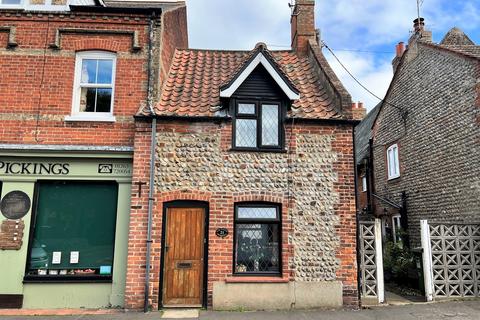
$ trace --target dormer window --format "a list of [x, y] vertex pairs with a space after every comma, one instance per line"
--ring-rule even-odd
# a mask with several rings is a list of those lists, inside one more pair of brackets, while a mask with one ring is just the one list
[[281, 110], [281, 102], [259, 101], [244, 101], [238, 100], [235, 106], [234, 129], [234, 148], [239, 149], [281, 149], [283, 137]]

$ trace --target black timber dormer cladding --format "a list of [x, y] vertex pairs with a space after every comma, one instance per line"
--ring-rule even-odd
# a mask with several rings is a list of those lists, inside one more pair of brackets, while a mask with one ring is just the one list
[[288, 98], [278, 85], [275, 82], [263, 65], [258, 65], [247, 78], [240, 86], [231, 97], [249, 97], [254, 98], [269, 99], [288, 100]]
[[229, 113], [233, 117], [232, 140], [232, 149], [250, 151], [280, 151], [284, 150], [285, 135], [284, 130], [284, 123], [288, 109], [291, 105], [291, 101], [299, 98], [298, 92], [292, 84], [279, 69], [277, 64], [263, 46], [257, 47], [252, 57], [226, 86], [222, 87], [220, 95], [224, 98], [228, 98], [227, 102]]

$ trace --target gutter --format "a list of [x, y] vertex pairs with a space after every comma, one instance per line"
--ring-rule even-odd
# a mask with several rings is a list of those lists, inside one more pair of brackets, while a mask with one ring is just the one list
[[159, 13], [163, 12], [161, 8], [151, 8], [129, 7], [118, 7], [96, 6], [72, 5], [70, 5], [70, 11], [73, 12], [101, 13], [136, 14], [140, 14], [144, 15], [151, 14], [152, 12]]
[[[151, 114], [149, 115], [135, 115], [133, 119], [140, 120], [145, 120], [155, 118], [159, 120], [170, 121], [184, 121], [193, 122], [226, 121], [230, 121], [233, 119], [229, 116], [194, 116], [172, 115], [155, 115]], [[288, 123], [297, 122], [316, 124], [341, 125], [347, 125], [356, 126], [361, 122], [359, 120], [347, 119], [326, 119], [308, 118], [288, 117], [284, 120]]]
[[150, 163], [149, 182], [148, 205], [148, 220], [147, 229], [146, 252], [146, 265], [144, 295], [144, 311], [145, 313], [149, 311], [150, 276], [151, 262], [152, 227], [153, 213], [153, 206], [154, 180], [155, 158], [156, 134], [157, 120], [154, 116], [153, 103], [153, 95], [152, 80], [153, 76], [152, 65], [153, 49], [154, 27], [156, 12], [152, 11], [149, 23], [148, 32], [149, 30], [148, 43], [148, 66], [147, 89], [147, 105], [152, 117], [151, 141], [150, 150]]

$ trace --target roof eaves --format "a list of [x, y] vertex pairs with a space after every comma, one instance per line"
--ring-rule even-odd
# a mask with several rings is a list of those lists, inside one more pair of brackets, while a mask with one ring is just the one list
[[[220, 87], [220, 97], [227, 97], [231, 96], [232, 92], [236, 90], [239, 84], [238, 81], [240, 77], [246, 78], [254, 68], [247, 74], [244, 74], [251, 65], [261, 55], [259, 63], [257, 65], [261, 63], [267, 70], [285, 93], [291, 100], [296, 100], [300, 98], [300, 92], [279, 65], [264, 44], [258, 44], [246, 58], [244, 62], [241, 64], [239, 69], [233, 73], [231, 78], [225, 84]], [[269, 70], [268, 66], [263, 64], [262, 57], [264, 58], [273, 70]], [[282, 85], [283, 82], [287, 88]], [[274, 75], [278, 75], [279, 79]]]

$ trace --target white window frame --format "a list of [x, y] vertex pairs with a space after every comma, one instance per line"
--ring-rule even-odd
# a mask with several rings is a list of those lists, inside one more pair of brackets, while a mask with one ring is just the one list
[[398, 144], [393, 144], [388, 148], [386, 153], [387, 161], [387, 166], [388, 180], [394, 179], [400, 177], [399, 151]]
[[[65, 121], [91, 121], [114, 122], [117, 120], [113, 115], [114, 110], [116, 67], [117, 58], [115, 53], [104, 51], [86, 51], [76, 53], [75, 71], [75, 75], [73, 91], [72, 108], [71, 115], [65, 117]], [[80, 112], [80, 102], [81, 88], [86, 86], [81, 86], [82, 62], [86, 59], [98, 59], [113, 60], [112, 67], [112, 81], [111, 85], [106, 85], [105, 88], [112, 88], [112, 94], [110, 112]], [[103, 86], [96, 84], [91, 86], [97, 88]]]
[[362, 192], [366, 192], [368, 188], [367, 183], [367, 179], [366, 175], [364, 175], [360, 178], [362, 178]]

